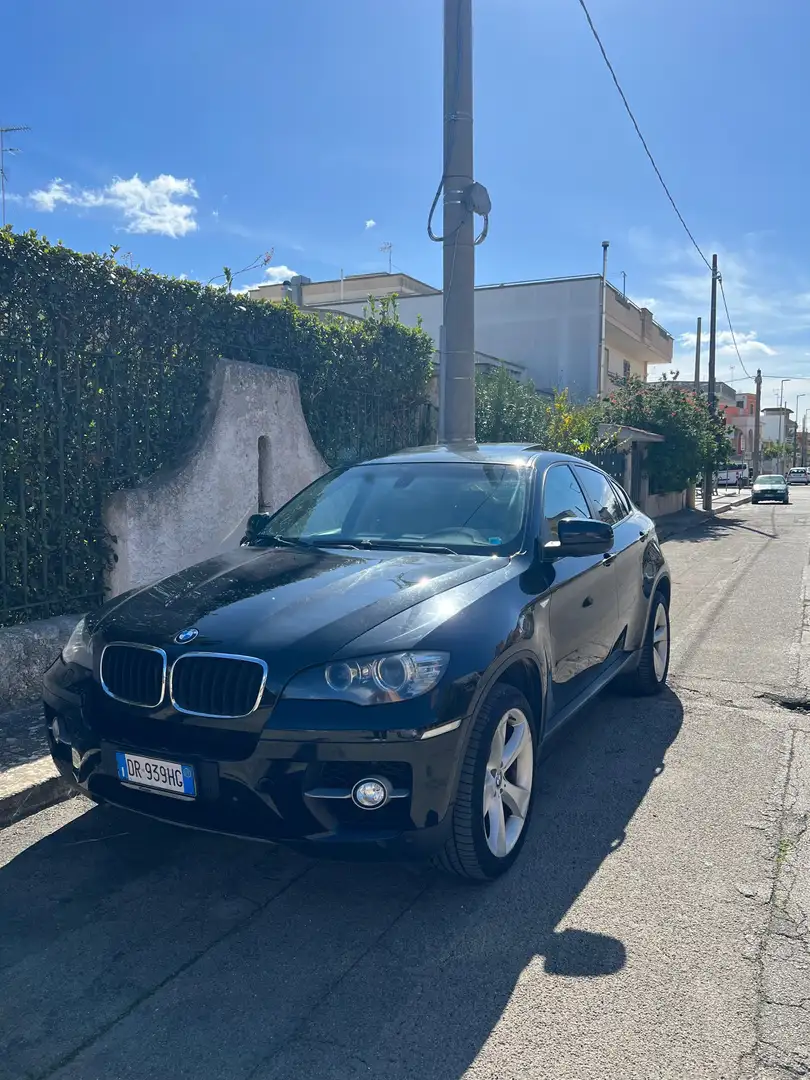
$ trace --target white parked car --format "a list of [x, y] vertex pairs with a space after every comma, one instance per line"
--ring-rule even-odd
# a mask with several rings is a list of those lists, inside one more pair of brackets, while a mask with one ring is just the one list
[[810, 470], [804, 467], [794, 467], [789, 470], [786, 479], [788, 484], [810, 484]]

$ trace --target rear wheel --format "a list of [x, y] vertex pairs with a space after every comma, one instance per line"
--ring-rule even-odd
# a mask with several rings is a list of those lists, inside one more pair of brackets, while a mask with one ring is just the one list
[[537, 736], [537, 730], [531, 707], [524, 695], [512, 686], [498, 683], [479, 708], [464, 760], [452, 821], [452, 836], [436, 860], [442, 869], [468, 880], [477, 881], [493, 880], [508, 870], [515, 861], [525, 840], [533, 799]]
[[670, 652], [670, 622], [668, 601], [663, 593], [658, 590], [653, 597], [650, 616], [637, 669], [621, 680], [620, 687], [627, 693], [634, 696], [652, 696], [661, 692], [666, 684], [669, 666]]

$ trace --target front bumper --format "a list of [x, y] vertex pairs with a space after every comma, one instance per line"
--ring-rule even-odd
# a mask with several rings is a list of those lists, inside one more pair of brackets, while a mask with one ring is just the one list
[[[424, 722], [425, 703], [407, 702], [381, 708], [397, 711], [397, 730], [343, 729], [328, 726], [336, 717], [326, 717], [323, 728], [300, 728], [298, 722], [284, 728], [285, 709], [277, 706], [270, 722], [255, 730], [196, 725], [192, 716], [161, 717], [115, 704], [92, 679], [58, 661], [45, 675], [43, 691], [46, 725], [52, 757], [63, 776], [92, 798], [178, 825], [237, 836], [283, 843], [336, 856], [388, 853], [400, 858], [423, 857], [442, 846], [448, 837], [467, 727], [465, 722], [430, 738], [415, 738], [414, 715]], [[185, 799], [133, 787], [118, 780], [115, 753], [121, 750], [194, 767], [198, 797]], [[353, 803], [349, 793], [358, 781], [372, 776], [386, 780], [394, 796], [379, 810], [365, 810]], [[353, 715], [376, 712], [352, 706]], [[320, 703], [325, 714], [333, 709], [329, 703]], [[298, 703], [288, 703], [287, 717]]]

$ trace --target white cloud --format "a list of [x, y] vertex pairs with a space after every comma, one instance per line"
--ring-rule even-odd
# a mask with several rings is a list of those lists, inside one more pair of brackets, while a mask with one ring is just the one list
[[108, 208], [119, 212], [126, 223], [126, 231], [131, 233], [163, 235], [173, 238], [179, 238], [197, 229], [196, 208], [188, 201], [199, 196], [192, 180], [162, 174], [146, 182], [136, 174], [129, 179], [115, 178], [107, 187], [96, 189], [79, 188], [57, 177], [47, 188], [32, 191], [27, 200], [38, 211], [51, 213], [61, 206], [71, 206], [84, 209]]
[[263, 286], [280, 284], [298, 275], [297, 271], [285, 265], [278, 266], [268, 266], [265, 270], [265, 280], [233, 288], [232, 292], [236, 295], [257, 289]]
[[368, 230], [373, 229], [377, 224], [374, 219], [369, 219], [365, 221], [365, 229]]
[[285, 265], [280, 266], [270, 266], [266, 268], [265, 273], [266, 281], [262, 284], [279, 284], [298, 275], [298, 272]]

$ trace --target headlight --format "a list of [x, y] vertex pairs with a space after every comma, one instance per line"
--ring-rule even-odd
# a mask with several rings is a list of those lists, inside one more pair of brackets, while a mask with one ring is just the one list
[[318, 700], [341, 700], [367, 705], [404, 701], [431, 691], [439, 682], [447, 667], [449, 655], [445, 653], [403, 652], [345, 661], [336, 661], [323, 668], [310, 669], [301, 673], [290, 682], [283, 693], [284, 698]]
[[88, 668], [92, 668], [92, 659], [90, 647], [90, 635], [87, 624], [87, 616], [80, 620], [62, 651], [62, 659], [67, 664], [74, 663]]

